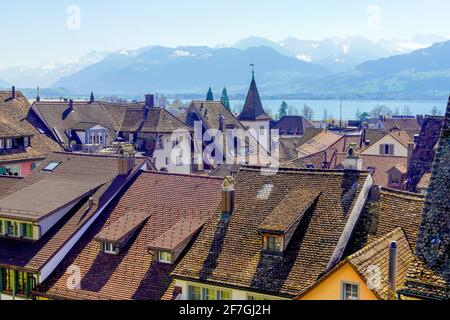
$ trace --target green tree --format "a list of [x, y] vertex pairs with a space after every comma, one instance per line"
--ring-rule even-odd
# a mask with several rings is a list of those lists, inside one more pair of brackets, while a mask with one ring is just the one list
[[369, 113], [365, 112], [364, 112], [360, 114], [359, 120], [363, 122], [368, 120], [370, 116]]
[[220, 101], [225, 106], [227, 110], [231, 111], [231, 108], [229, 98], [228, 96], [226, 87], [224, 87]]
[[213, 93], [211, 87], [209, 87], [209, 90], [207, 94], [206, 101], [214, 101]]
[[279, 109], [279, 119], [283, 118], [283, 117], [287, 116], [288, 108], [288, 106], [286, 102], [284, 101], [283, 100]]

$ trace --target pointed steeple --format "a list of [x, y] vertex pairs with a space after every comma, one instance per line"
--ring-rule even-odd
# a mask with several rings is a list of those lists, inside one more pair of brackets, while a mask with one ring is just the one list
[[261, 100], [259, 94], [255, 79], [254, 70], [254, 64], [251, 64], [252, 70], [252, 79], [243, 109], [241, 113], [238, 118], [241, 121], [270, 121], [271, 117], [266, 114], [263, 108]]
[[417, 242], [416, 250], [417, 255], [424, 260], [428, 267], [443, 275], [450, 282], [450, 99], [449, 97], [445, 118], [440, 137], [437, 150], [432, 168], [432, 174], [429, 187], [426, 198], [422, 221]]
[[211, 87], [209, 87], [209, 90], [207, 94], [206, 101], [214, 101], [213, 93]]

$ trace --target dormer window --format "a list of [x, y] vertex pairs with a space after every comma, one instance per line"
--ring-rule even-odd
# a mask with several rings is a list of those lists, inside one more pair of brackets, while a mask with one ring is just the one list
[[29, 137], [24, 137], [23, 140], [24, 147], [27, 148], [29, 145]]
[[12, 149], [12, 139], [6, 139], [6, 149]]
[[107, 254], [110, 254], [115, 255], [119, 253], [119, 251], [115, 244], [108, 242], [104, 242], [103, 245], [103, 252]]
[[158, 262], [168, 264], [172, 264], [172, 253], [167, 251], [159, 251], [158, 254]]
[[279, 253], [277, 252], [282, 252], [283, 246], [283, 237], [279, 235], [275, 235], [265, 234], [263, 237], [263, 243], [264, 241], [263, 247], [265, 251]]

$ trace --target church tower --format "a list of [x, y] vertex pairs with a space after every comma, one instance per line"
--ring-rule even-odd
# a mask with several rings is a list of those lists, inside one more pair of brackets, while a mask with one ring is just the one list
[[[270, 152], [270, 121], [272, 120], [270, 116], [266, 114], [263, 108], [256, 83], [254, 69], [252, 69], [252, 79], [250, 86], [243, 109], [241, 113], [238, 118], [247, 129], [253, 134], [256, 139], [258, 139], [259, 143], [266, 151]], [[252, 63], [252, 68], [255, 66]]]

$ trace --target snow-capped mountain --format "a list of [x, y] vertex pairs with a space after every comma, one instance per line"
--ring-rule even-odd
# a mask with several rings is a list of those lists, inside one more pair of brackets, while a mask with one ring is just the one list
[[62, 77], [69, 76], [79, 71], [88, 66], [97, 63], [110, 53], [106, 52], [101, 52], [93, 51], [83, 56], [77, 61], [69, 63], [43, 63], [37, 66], [31, 67], [13, 67], [1, 70], [0, 71], [0, 78], [7, 79], [8, 82], [23, 88], [49, 87], [55, 82]]

